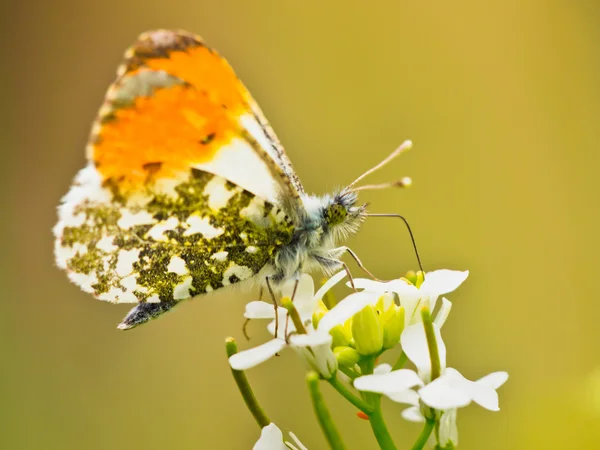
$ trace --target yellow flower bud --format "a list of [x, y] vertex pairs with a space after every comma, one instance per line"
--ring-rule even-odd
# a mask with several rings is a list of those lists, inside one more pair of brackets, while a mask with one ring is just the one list
[[407, 281], [411, 284], [416, 285], [417, 279], [417, 273], [411, 270], [406, 273], [404, 277], [401, 277], [401, 279], [405, 279]]
[[420, 287], [423, 282], [425, 278], [425, 276], [424, 272], [420, 271], [419, 270], [416, 274], [416, 280], [415, 285], [417, 288], [421, 288]]
[[349, 367], [353, 367], [360, 359], [360, 354], [354, 349], [350, 347], [344, 346], [338, 346], [340, 347], [335, 347], [333, 351], [340, 366]]
[[393, 304], [384, 314], [382, 318], [383, 332], [383, 348], [388, 349], [392, 348], [398, 344], [401, 334], [404, 329], [405, 321], [405, 311], [403, 307]]
[[328, 312], [328, 309], [322, 301], [319, 301], [315, 310], [313, 314], [312, 319], [313, 327], [316, 329], [318, 326], [319, 321], [321, 320], [324, 315]]
[[343, 325], [337, 325], [330, 330], [330, 334], [332, 337], [332, 347], [334, 348], [340, 346], [349, 346], [352, 338], [351, 331]]
[[371, 355], [378, 354], [381, 350], [383, 346], [383, 330], [377, 310], [373, 305], [369, 305], [353, 316], [352, 325], [352, 333], [356, 349], [361, 355]]

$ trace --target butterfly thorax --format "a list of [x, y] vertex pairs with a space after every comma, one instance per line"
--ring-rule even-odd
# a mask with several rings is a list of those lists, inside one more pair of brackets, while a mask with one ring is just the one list
[[340, 267], [339, 257], [345, 251], [345, 247], [339, 247], [340, 243], [350, 235], [355, 233], [364, 219], [366, 205], [356, 206], [357, 194], [351, 191], [343, 190], [333, 195], [317, 196], [310, 196], [306, 195], [302, 197], [304, 208], [298, 216], [291, 242], [280, 249], [274, 260], [275, 272], [272, 278], [276, 281], [283, 281], [303, 272], [318, 268], [327, 273], [331, 273]]

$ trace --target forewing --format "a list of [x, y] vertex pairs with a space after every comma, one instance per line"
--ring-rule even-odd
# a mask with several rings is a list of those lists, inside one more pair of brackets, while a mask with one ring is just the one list
[[251, 278], [270, 262], [280, 248], [290, 242], [293, 230], [292, 223], [281, 209], [221, 177], [198, 169], [191, 169], [166, 183], [150, 182], [136, 196], [124, 197], [110, 184], [106, 184], [92, 165], [81, 171], [59, 209], [59, 222], [54, 230], [56, 239], [55, 250], [58, 265], [67, 271], [70, 279], [84, 290], [103, 300], [118, 303], [133, 303], [140, 302], [169, 304]]
[[226, 61], [210, 48], [198, 37], [182, 31], [157, 30], [142, 34], [127, 52], [116, 81], [110, 88], [93, 129], [88, 148], [88, 157], [97, 169], [103, 181], [118, 185], [123, 195], [138, 191], [145, 185], [150, 171], [153, 179], [170, 178], [189, 168], [195, 168], [221, 176], [252, 193], [273, 203], [289, 204], [288, 213], [293, 214], [295, 208], [301, 205], [299, 195], [303, 190], [280, 144], [256, 103]]

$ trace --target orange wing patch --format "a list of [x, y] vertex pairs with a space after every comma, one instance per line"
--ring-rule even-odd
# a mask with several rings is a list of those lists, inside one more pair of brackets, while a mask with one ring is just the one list
[[125, 62], [119, 71], [119, 76], [108, 92], [91, 137], [88, 153], [104, 180], [116, 180], [123, 192], [142, 188], [151, 174], [153, 178], [170, 177], [194, 164], [209, 161], [218, 149], [240, 133], [238, 122], [240, 116], [250, 111], [249, 103], [250, 95], [227, 62], [215, 52], [204, 45], [200, 38], [186, 33], [161, 30], [143, 34], [127, 53]]

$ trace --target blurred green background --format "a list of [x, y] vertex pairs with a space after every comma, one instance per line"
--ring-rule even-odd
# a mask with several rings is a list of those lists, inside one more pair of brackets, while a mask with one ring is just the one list
[[[320, 194], [348, 182], [408, 138], [414, 141], [415, 149], [369, 180], [375, 182], [410, 175], [415, 180], [412, 190], [364, 193], [374, 212], [400, 212], [410, 218], [426, 268], [471, 269], [471, 277], [451, 298], [456, 306], [444, 330], [451, 364], [473, 379], [495, 370], [507, 370], [512, 378], [500, 391], [501, 413], [490, 413], [474, 405], [459, 412], [461, 449], [543, 449], [600, 448], [600, 304], [592, 284], [597, 277], [599, 211], [596, 179], [600, 158], [600, 4], [596, 1], [531, 0], [430, 2], [266, 1], [107, 0], [102, 2], [34, 0], [2, 4], [2, 22], [1, 182], [3, 196], [0, 337], [0, 449], [250, 449], [259, 434], [230, 377], [223, 346], [225, 336], [234, 335], [245, 348], [266, 338], [262, 323], [251, 324], [252, 343], [242, 341], [242, 308], [257, 295], [222, 295], [190, 302], [165, 318], [126, 334], [114, 328], [128, 309], [96, 301], [69, 282], [53, 263], [51, 231], [57, 205], [83, 161], [88, 130], [124, 51], [140, 31], [158, 27], [186, 29], [198, 33], [227, 58], [255, 96], [283, 142], [307, 189]], [[293, 430], [311, 450], [326, 447], [311, 411], [301, 364], [292, 351], [249, 372], [249, 378], [268, 412], [281, 428]], [[368, 267], [382, 278], [395, 277], [416, 266], [407, 233], [398, 222], [372, 219], [350, 243]], [[354, 410], [323, 387], [350, 450], [376, 448], [367, 422], [357, 419]], [[409, 448], [421, 428], [402, 422], [399, 405], [386, 404], [387, 420], [402, 448]]]

